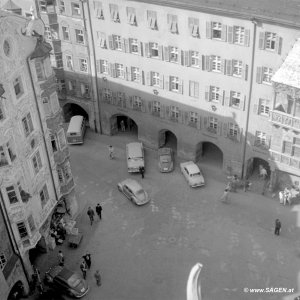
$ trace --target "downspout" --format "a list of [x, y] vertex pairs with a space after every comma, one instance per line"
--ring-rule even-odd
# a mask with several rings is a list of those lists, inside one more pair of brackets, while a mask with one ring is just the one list
[[25, 275], [28, 285], [29, 287], [30, 283], [30, 280], [24, 263], [19, 249], [15, 237], [11, 224], [9, 220], [8, 214], [4, 201], [3, 195], [1, 189], [0, 190], [0, 210], [3, 217], [5, 226], [7, 231], [9, 234], [8, 235], [11, 245], [13, 246], [14, 252], [18, 257], [21, 263], [23, 271]]
[[246, 121], [245, 135], [243, 147], [242, 166], [242, 178], [245, 178], [246, 172], [247, 171], [245, 166], [246, 162], [245, 161], [246, 155], [246, 151], [248, 136], [249, 119], [250, 115], [250, 108], [252, 93], [253, 83], [254, 63], [255, 52], [256, 38], [257, 22], [255, 19], [251, 19], [251, 20], [253, 24], [253, 41], [252, 50], [251, 61], [250, 80], [250, 84], [248, 98], [247, 112]]
[[99, 117], [99, 133], [102, 134], [101, 118], [101, 114], [99, 98], [98, 84], [97, 73], [97, 68], [95, 56], [95, 51], [94, 40], [91, 21], [91, 15], [88, 1], [84, 0], [81, 0], [82, 4], [83, 19], [85, 32], [86, 32], [87, 46], [88, 53], [89, 57], [89, 64], [91, 72], [92, 74], [90, 48], [88, 40], [87, 28], [85, 16], [84, 3], [88, 4], [87, 5], [87, 9], [89, 25], [90, 30], [91, 42], [91, 47], [93, 58], [93, 64], [95, 72], [94, 77], [91, 73], [92, 77], [93, 85], [94, 94], [96, 98], [95, 103], [95, 130], [97, 133], [96, 119], [97, 121], [96, 115], [98, 111]]

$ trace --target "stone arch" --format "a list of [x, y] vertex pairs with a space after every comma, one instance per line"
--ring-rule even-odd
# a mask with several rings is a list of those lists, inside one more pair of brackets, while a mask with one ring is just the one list
[[219, 146], [212, 142], [208, 141], [201, 141], [203, 142], [199, 142], [196, 146], [195, 152], [195, 161], [201, 160], [202, 163], [207, 163], [211, 165], [222, 169], [223, 167], [223, 152], [220, 148]]
[[138, 136], [138, 126], [135, 120], [125, 114], [118, 114], [120, 113], [112, 115], [109, 119], [110, 129], [110, 134], [113, 135], [124, 133], [131, 134]]
[[18, 280], [12, 287], [9, 294], [7, 298], [7, 300], [15, 300], [23, 298], [25, 295], [25, 290], [24, 283], [20, 280]]
[[173, 149], [176, 153], [177, 149], [178, 139], [175, 133], [168, 129], [161, 129], [158, 133], [158, 147], [160, 148], [166, 146], [164, 147], [169, 147]]
[[87, 110], [80, 105], [76, 103], [71, 102], [67, 102], [63, 107], [63, 113], [65, 122], [69, 122], [71, 118], [72, 117], [76, 115], [83, 115], [86, 120], [87, 126], [90, 118]]

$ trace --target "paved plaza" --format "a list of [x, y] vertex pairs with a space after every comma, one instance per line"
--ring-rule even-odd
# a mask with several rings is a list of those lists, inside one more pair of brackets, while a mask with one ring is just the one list
[[[77, 227], [85, 234], [79, 249], [69, 249], [66, 243], [39, 257], [38, 264], [42, 272], [57, 262], [57, 253], [60, 248], [66, 255], [66, 267], [79, 272], [80, 257], [88, 250], [92, 255], [92, 267], [87, 276], [91, 289], [85, 300], [185, 300], [187, 278], [192, 267], [199, 261], [204, 265], [201, 274], [203, 300], [241, 300], [280, 299], [288, 294], [280, 293], [264, 293], [252, 294], [244, 292], [244, 288], [293, 288], [297, 290], [297, 280], [300, 267], [300, 245], [298, 241], [297, 214], [288, 206], [281, 206], [277, 200], [251, 192], [240, 191], [231, 195], [231, 204], [224, 204], [219, 201], [226, 183], [226, 175], [208, 163], [199, 163], [206, 180], [206, 187], [193, 189], [188, 186], [179, 169], [179, 160], [176, 160], [176, 167], [174, 172], [167, 174], [159, 173], [157, 163], [157, 152], [146, 148], [146, 171], [144, 180], [139, 174], [129, 174], [126, 167], [125, 144], [131, 141], [137, 141], [137, 137], [126, 133], [115, 136], [101, 136], [88, 130], [84, 146], [70, 146], [72, 170], [75, 180], [80, 212], [77, 218]], [[116, 183], [128, 177], [137, 179], [147, 191], [152, 199], [150, 204], [140, 207], [135, 206], [118, 191]], [[102, 220], [97, 220], [91, 227], [86, 212], [89, 205], [95, 207], [98, 202], [103, 205]], [[274, 222], [277, 217], [281, 220], [283, 228], [280, 237], [274, 235]], [[102, 287], [97, 287], [93, 274], [98, 268], [102, 276]], [[110, 144], [114, 146], [117, 159], [109, 160], [107, 147]]]

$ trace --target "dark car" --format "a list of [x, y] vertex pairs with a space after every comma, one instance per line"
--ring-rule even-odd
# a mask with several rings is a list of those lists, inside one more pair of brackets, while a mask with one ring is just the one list
[[158, 164], [160, 172], [170, 172], [172, 171], [174, 166], [173, 159], [173, 152], [171, 148], [162, 148], [158, 149], [158, 160], [159, 158]]
[[89, 287], [86, 281], [78, 274], [66, 268], [59, 266], [55, 266], [45, 273], [45, 282], [50, 285], [54, 288], [56, 287], [60, 289], [64, 293], [76, 298], [80, 298], [87, 294], [89, 290]]

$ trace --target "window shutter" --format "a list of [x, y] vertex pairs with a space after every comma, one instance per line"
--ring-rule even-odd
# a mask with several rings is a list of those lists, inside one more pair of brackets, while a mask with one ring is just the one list
[[81, 89], [81, 95], [84, 95], [85, 93], [85, 88], [84, 84], [81, 83], [80, 85]]
[[247, 81], [248, 77], [248, 65], [247, 64], [243, 64], [242, 74], [242, 78]]
[[152, 18], [153, 19], [151, 15], [149, 14], [149, 10], [147, 14], [148, 14], [148, 20], [147, 18], [148, 23], [148, 27], [151, 28], [152, 26], [151, 27], [152, 22]]
[[199, 114], [198, 113], [197, 124], [197, 128], [200, 129], [201, 129], [201, 118]]
[[221, 68], [221, 73], [225, 74], [226, 73], [225, 70], [225, 59], [221, 59], [221, 63], [220, 70]]
[[222, 135], [222, 122], [218, 121], [217, 128], [217, 133], [218, 135]]
[[160, 117], [163, 118], [165, 117], [165, 107], [162, 103], [160, 106]]
[[159, 57], [162, 61], [163, 59], [163, 46], [158, 46], [158, 51]]
[[68, 81], [68, 86], [70, 91], [74, 90], [73, 89], [72, 82], [70, 81]]
[[206, 70], [206, 62], [205, 64], [206, 60], [206, 56], [204, 55], [202, 55], [202, 70]]
[[124, 52], [126, 52], [125, 42], [126, 43], [127, 42], [128, 44], [128, 40], [124, 38], [123, 37], [121, 45], [123, 53]]
[[226, 42], [227, 36], [227, 26], [226, 25], [222, 25], [221, 40], [225, 42]]
[[211, 39], [212, 37], [211, 22], [206, 22], [206, 38]]
[[100, 60], [98, 60], [97, 59], [96, 64], [97, 73], [101, 73], [101, 67]]
[[208, 128], [208, 117], [203, 117], [203, 128]]
[[38, 81], [43, 80], [43, 72], [42, 63], [40, 62], [36, 62], [35, 64], [37, 77]]
[[129, 53], [130, 53], [130, 43], [129, 39], [123, 39], [124, 45], [124, 52]]
[[170, 107], [169, 106], [165, 106], [165, 117], [169, 118], [170, 116]]
[[278, 36], [277, 35], [276, 40], [275, 48], [276, 52], [280, 55], [281, 54], [282, 42], [282, 38]]
[[138, 52], [140, 56], [143, 56], [143, 43], [142, 42], [138, 42]]
[[242, 95], [241, 94], [239, 109], [243, 111], [245, 110], [245, 108], [246, 96]]
[[222, 125], [223, 131], [223, 136], [226, 137], [227, 137], [228, 131], [228, 127], [227, 123], [223, 123]]
[[131, 67], [126, 67], [126, 80], [128, 81], [132, 81]]
[[221, 103], [224, 107], [225, 103], [225, 90], [223, 90], [222, 93]]
[[237, 141], [240, 142], [241, 141], [242, 133], [242, 128], [239, 128], [237, 134]]
[[170, 15], [168, 14], [167, 18], [169, 31], [173, 30], [172, 29], [172, 15]]
[[108, 38], [109, 44], [109, 48], [112, 50], [116, 49], [114, 47], [114, 45], [113, 36], [111, 35], [109, 35]]
[[184, 114], [184, 124], [188, 124], [189, 122], [189, 112], [185, 111]]
[[164, 87], [164, 77], [161, 73], [160, 75], [160, 88], [163, 89]]
[[133, 108], [133, 96], [129, 96], [129, 107], [132, 108]]
[[183, 65], [184, 58], [183, 57], [183, 51], [182, 50], [178, 50], [179, 54], [178, 52], [178, 63], [181, 65]]
[[141, 106], [141, 110], [142, 112], [146, 112], [146, 105], [144, 100], [141, 100], [142, 104]]
[[111, 75], [114, 79], [116, 76], [116, 71], [115, 64], [111, 63], [110, 65]]
[[205, 89], [205, 99], [206, 101], [210, 101], [210, 86], [206, 86]]
[[141, 71], [140, 82], [142, 85], [145, 85], [145, 76], [144, 71]]
[[230, 96], [226, 96], [226, 95], [225, 93], [224, 100], [224, 105], [226, 106], [230, 106]]
[[228, 31], [227, 35], [228, 43], [231, 43], [232, 45], [233, 41], [233, 27], [232, 26], [228, 26]]
[[169, 75], [165, 81], [164, 85], [164, 89], [170, 91], [170, 86], [169, 79]]
[[150, 46], [150, 44], [149, 43], [145, 43], [145, 56], [147, 57], [151, 57]]
[[269, 149], [271, 146], [271, 135], [266, 135], [266, 145]]
[[165, 61], [169, 61], [170, 60], [169, 57], [169, 47], [164, 47], [164, 57]]
[[184, 113], [180, 110], [179, 109], [178, 116], [178, 120], [180, 123], [184, 123]]
[[147, 72], [146, 75], [146, 84], [149, 86], [151, 86], [151, 72]]
[[151, 114], [153, 110], [153, 105], [152, 101], [149, 101], [148, 104], [148, 110]]
[[210, 61], [212, 61], [212, 57], [210, 56], [206, 56], [206, 65], [207, 71], [211, 71], [212, 66], [212, 62]]
[[190, 66], [189, 61], [190, 52], [188, 51], [183, 51], [183, 65], [186, 66]]
[[259, 112], [259, 105], [258, 104], [254, 104], [253, 107], [253, 112], [254, 114], [258, 114]]
[[261, 49], [265, 49], [265, 32], [260, 32], [259, 35], [259, 43], [258, 48]]
[[256, 80], [257, 83], [261, 84], [262, 82], [262, 67], [257, 67]]
[[232, 76], [233, 74], [233, 67], [232, 69], [233, 61], [231, 60], [226, 60], [226, 70], [225, 74], [228, 75]]
[[248, 29], [245, 30], [245, 34], [244, 45], [248, 47], [249, 47], [250, 43], [250, 30]]
[[179, 80], [179, 93], [182, 94], [183, 94], [183, 80]]
[[199, 98], [199, 82], [194, 82], [194, 96], [197, 98]]
[[193, 35], [194, 20], [193, 18], [188, 18], [188, 24], [189, 30], [191, 35]]

